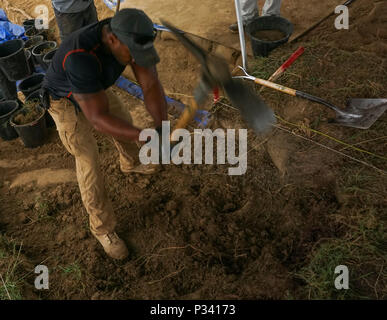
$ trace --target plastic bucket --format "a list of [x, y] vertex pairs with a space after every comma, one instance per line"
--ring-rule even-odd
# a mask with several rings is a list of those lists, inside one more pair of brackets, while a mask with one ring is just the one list
[[27, 78], [26, 78], [19, 83], [19, 90], [23, 93], [26, 98], [32, 93], [37, 90], [40, 89], [44, 78], [44, 74], [35, 74], [31, 76]]
[[[35, 27], [35, 20], [37, 19], [28, 19], [23, 21], [23, 26], [25, 29], [26, 30], [27, 30], [32, 27]], [[41, 22], [44, 22], [42, 21], [44, 20], [40, 19]]]
[[13, 126], [27, 148], [32, 148], [40, 146], [44, 144], [47, 135], [47, 131], [45, 117], [45, 110], [41, 107], [37, 107], [41, 112], [39, 118], [27, 124], [22, 125], [18, 125], [14, 123], [14, 118], [20, 113], [25, 113], [26, 111], [24, 108], [14, 114], [11, 118], [10, 121], [11, 126]]
[[29, 37], [27, 38], [32, 38], [32, 37], [40, 35], [44, 37], [45, 40], [47, 37], [47, 33], [45, 29], [36, 29], [35, 26], [33, 26], [29, 28], [25, 31], [25, 36]]
[[37, 63], [41, 65], [43, 64], [43, 56], [47, 53], [49, 53], [45, 51], [47, 50], [51, 51], [57, 48], [57, 43], [54, 41], [47, 41], [38, 45], [33, 48], [32, 53]]
[[4, 73], [10, 81], [16, 81], [24, 78], [30, 75], [31, 71], [28, 64], [26, 55], [24, 49], [24, 41], [18, 39], [14, 39], [0, 44], [0, 67]]
[[54, 56], [57, 51], [57, 49], [54, 49], [43, 56], [43, 61], [42, 68], [46, 71], [51, 63]]
[[17, 89], [16, 82], [14, 81], [10, 81], [2, 71], [0, 68], [0, 89], [2, 93], [2, 96], [7, 100], [17, 100]]
[[0, 104], [0, 137], [4, 140], [10, 140], [18, 138], [18, 134], [15, 130], [10, 124], [10, 119], [19, 109], [19, 105], [17, 101], [11, 100], [7, 100], [5, 101], [1, 101]]
[[25, 49], [30, 51], [31, 53], [31, 59], [34, 65], [38, 65], [39, 64], [36, 60], [32, 54], [32, 51], [34, 47], [44, 42], [44, 37], [40, 35], [39, 36], [35, 36], [28, 39], [25, 43]]
[[29, 29], [33, 27], [34, 27], [35, 21], [35, 19], [28, 19], [24, 21], [23, 22], [23, 26], [25, 30], [25, 32]]
[[[46, 124], [47, 128], [55, 127], [55, 122], [49, 113], [50, 112], [46, 112], [45, 119], [46, 117]], [[32, 93], [26, 98], [26, 102], [32, 100], [36, 99], [40, 100], [40, 91], [38, 90]]]
[[25, 50], [26, 52], [27, 61], [29, 65], [30, 69], [32, 72], [33, 73], [35, 72], [35, 68], [32, 57], [32, 54], [30, 50]]
[[[284, 18], [277, 16], [261, 16], [263, 17], [258, 17], [251, 21], [246, 27], [246, 31], [251, 41], [251, 44], [254, 56], [260, 56], [267, 57], [271, 51], [283, 44], [286, 43], [293, 32], [293, 24], [289, 21]], [[281, 32], [285, 35], [282, 39], [271, 41], [260, 39], [253, 35], [259, 31], [268, 31], [268, 30], [272, 31], [276, 30]]]
[[31, 50], [31, 52], [33, 48], [44, 41], [44, 37], [40, 35], [39, 36], [35, 36], [28, 39], [25, 43], [25, 49], [27, 50]]

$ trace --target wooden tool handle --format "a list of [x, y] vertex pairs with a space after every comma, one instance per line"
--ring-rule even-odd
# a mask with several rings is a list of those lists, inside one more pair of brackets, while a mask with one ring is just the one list
[[120, 8], [121, 0], [117, 0], [116, 11], [116, 13], [119, 12]]
[[254, 81], [256, 83], [276, 90], [293, 96], [297, 96], [297, 90], [293, 89], [277, 84], [270, 81], [257, 78], [255, 78]]
[[[297, 60], [300, 55], [302, 55], [305, 49], [303, 47], [299, 47], [289, 58], [289, 59], [282, 64], [270, 77], [268, 80], [269, 81], [276, 81], [284, 71], [292, 65], [295, 60]], [[263, 91], [264, 87], [262, 87], [259, 92], [261, 93]]]
[[330, 108], [340, 114], [346, 113], [344, 112], [334, 105], [327, 101], [318, 97], [309, 94], [298, 90], [293, 89], [265, 80], [258, 78], [254, 78], [254, 82], [261, 85], [265, 86], [290, 95], [303, 98], [308, 100], [322, 104]]
[[290, 57], [280, 68], [284, 71], [293, 64], [294, 61], [298, 59], [297, 58], [303, 54], [305, 50], [303, 47], [299, 47]]
[[180, 129], [185, 128], [194, 117], [199, 107], [197, 103], [193, 98], [192, 101], [191, 105], [187, 105], [174, 128], [172, 132], [177, 129]]

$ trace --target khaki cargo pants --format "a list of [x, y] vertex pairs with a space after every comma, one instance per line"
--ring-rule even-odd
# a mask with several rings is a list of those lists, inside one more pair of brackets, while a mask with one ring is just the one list
[[[72, 103], [65, 99], [59, 100], [51, 100], [51, 105], [48, 111], [54, 120], [61, 140], [66, 149], [75, 157], [76, 165], [76, 173], [82, 199], [85, 208], [89, 215], [90, 225], [91, 230], [98, 235], [113, 232], [115, 228], [116, 221], [111, 202], [107, 196], [105, 189], [104, 179], [100, 168], [97, 143], [93, 135], [93, 127], [85, 117], [82, 112], [76, 111]], [[126, 167], [130, 167], [134, 166], [136, 157], [138, 160], [138, 146], [134, 143], [124, 143], [113, 139], [115, 145], [119, 152], [121, 164], [123, 161]], [[109, 102], [109, 109], [111, 113], [120, 118], [132, 123], [132, 119], [129, 112], [110, 88], [106, 92]]]

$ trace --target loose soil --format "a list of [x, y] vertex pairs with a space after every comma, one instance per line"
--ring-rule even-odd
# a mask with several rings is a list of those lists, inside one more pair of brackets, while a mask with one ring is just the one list
[[278, 30], [262, 30], [253, 33], [252, 36], [258, 39], [266, 41], [277, 41], [282, 39], [286, 37], [286, 34]]
[[43, 32], [40, 30], [38, 30], [34, 28], [31, 28], [26, 31], [26, 32], [28, 35], [28, 37], [31, 37], [36, 36], [41, 34]]
[[40, 51], [40, 54], [44, 55], [54, 50], [52, 49], [54, 48], [49, 47], [51, 48], [46, 48]]
[[[202, 0], [199, 2], [195, 0], [169, 0], [166, 4], [164, 1], [152, 0], [143, 1], [141, 0], [132, 0], [121, 3], [121, 8], [128, 8], [135, 7], [144, 10], [151, 18], [155, 22], [160, 23], [160, 18], [169, 21], [182, 30], [205, 38], [235, 49], [240, 49], [240, 43], [238, 34], [230, 34], [228, 27], [236, 22], [235, 5], [235, 1], [223, 0]], [[293, 0], [289, 1], [282, 1], [281, 12], [281, 16], [291, 21], [294, 25], [294, 33], [292, 37], [296, 36], [302, 32], [329, 13], [333, 12], [335, 7], [342, 4], [343, 0], [310, 0], [306, 1], [302, 0]], [[247, 41], [247, 50], [252, 56], [252, 51], [249, 41]], [[261, 13], [264, 1], [257, 2]]]
[[[105, 180], [105, 186], [118, 220], [117, 233], [130, 245], [131, 255], [126, 261], [118, 262], [108, 258], [89, 230], [88, 220], [75, 179], [75, 160], [63, 147], [55, 130], [50, 128], [47, 144], [34, 149], [24, 148], [20, 139], [0, 142], [0, 258], [0, 270], [4, 275], [17, 256], [20, 263], [9, 278], [17, 283], [19, 294], [14, 296], [29, 299], [304, 299], [387, 298], [385, 219], [387, 203], [386, 155], [387, 118], [385, 113], [368, 131], [334, 126], [327, 121], [334, 114], [323, 106], [265, 89], [261, 96], [278, 116], [278, 125], [269, 136], [260, 137], [248, 132], [248, 169], [244, 176], [231, 176], [227, 174], [228, 165], [164, 165], [162, 171], [152, 176], [126, 175], [120, 171], [117, 153], [109, 137], [95, 133], [100, 155], [100, 164]], [[376, 98], [387, 97], [387, 66], [383, 33], [386, 27], [381, 1], [358, 0], [350, 7], [351, 25], [348, 31], [334, 29], [334, 16], [296, 43], [290, 43], [274, 51], [269, 58], [251, 60], [251, 71], [256, 76], [267, 78], [302, 44], [306, 51], [277, 82], [324, 98], [342, 107], [348, 97]], [[167, 94], [184, 102], [188, 101], [198, 81], [200, 66], [168, 33], [160, 33], [155, 44], [162, 60], [158, 66], [159, 76]], [[238, 114], [223, 97], [218, 104], [208, 103], [207, 108], [212, 116], [209, 128], [247, 128]], [[127, 105], [137, 127], [151, 127], [152, 122], [142, 102], [114, 87], [115, 92]], [[333, 286], [335, 266], [345, 264], [350, 268], [350, 290], [338, 292]], [[35, 289], [33, 267], [44, 263], [50, 270], [50, 290], [40, 291]], [[195, 38], [208, 51], [226, 56], [232, 69], [239, 59], [236, 52], [201, 39]], [[15, 0], [11, 4], [33, 15], [34, 5], [44, 3], [50, 6], [50, 0], [29, 1]], [[113, 15], [99, 0], [97, 6], [100, 19]], [[49, 37], [56, 40], [59, 33], [51, 20]], [[21, 21], [25, 18], [16, 11], [8, 11], [10, 18]], [[3, 289], [0, 285], [0, 297], [7, 299]], [[235, 19], [234, 12], [229, 12], [230, 23]], [[176, 121], [176, 114], [169, 113], [170, 120]], [[130, 69], [124, 74], [133, 79]], [[360, 35], [367, 28], [367, 37]], [[193, 121], [190, 130], [198, 127]], [[377, 30], [372, 27], [376, 20]]]
[[17, 116], [14, 117], [14, 123], [18, 125], [23, 125], [28, 124], [36, 120], [42, 115], [42, 111], [37, 108], [41, 105], [39, 101], [32, 100], [25, 103], [24, 104], [24, 112], [20, 112]]

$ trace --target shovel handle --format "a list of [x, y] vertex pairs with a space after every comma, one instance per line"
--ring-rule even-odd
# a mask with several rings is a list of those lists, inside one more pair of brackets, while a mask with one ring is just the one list
[[116, 9], [116, 13], [119, 12], [121, 3], [121, 0], [118, 0], [117, 2]]
[[254, 78], [254, 82], [256, 83], [273, 89], [293, 96], [299, 97], [315, 102], [322, 104], [335, 111], [340, 114], [345, 115], [347, 114], [334, 105], [327, 101], [315, 96], [309, 94], [304, 92], [293, 89], [274, 83], [270, 81], [258, 78]]
[[258, 78], [254, 78], [254, 82], [260, 85], [271, 88], [278, 91], [294, 96], [297, 96], [297, 90], [292, 89], [278, 84], [274, 83], [270, 81]]
[[193, 98], [192, 101], [191, 105], [187, 105], [182, 114], [178, 120], [172, 132], [177, 129], [180, 129], [185, 128], [194, 117], [199, 107], [197, 103]]

